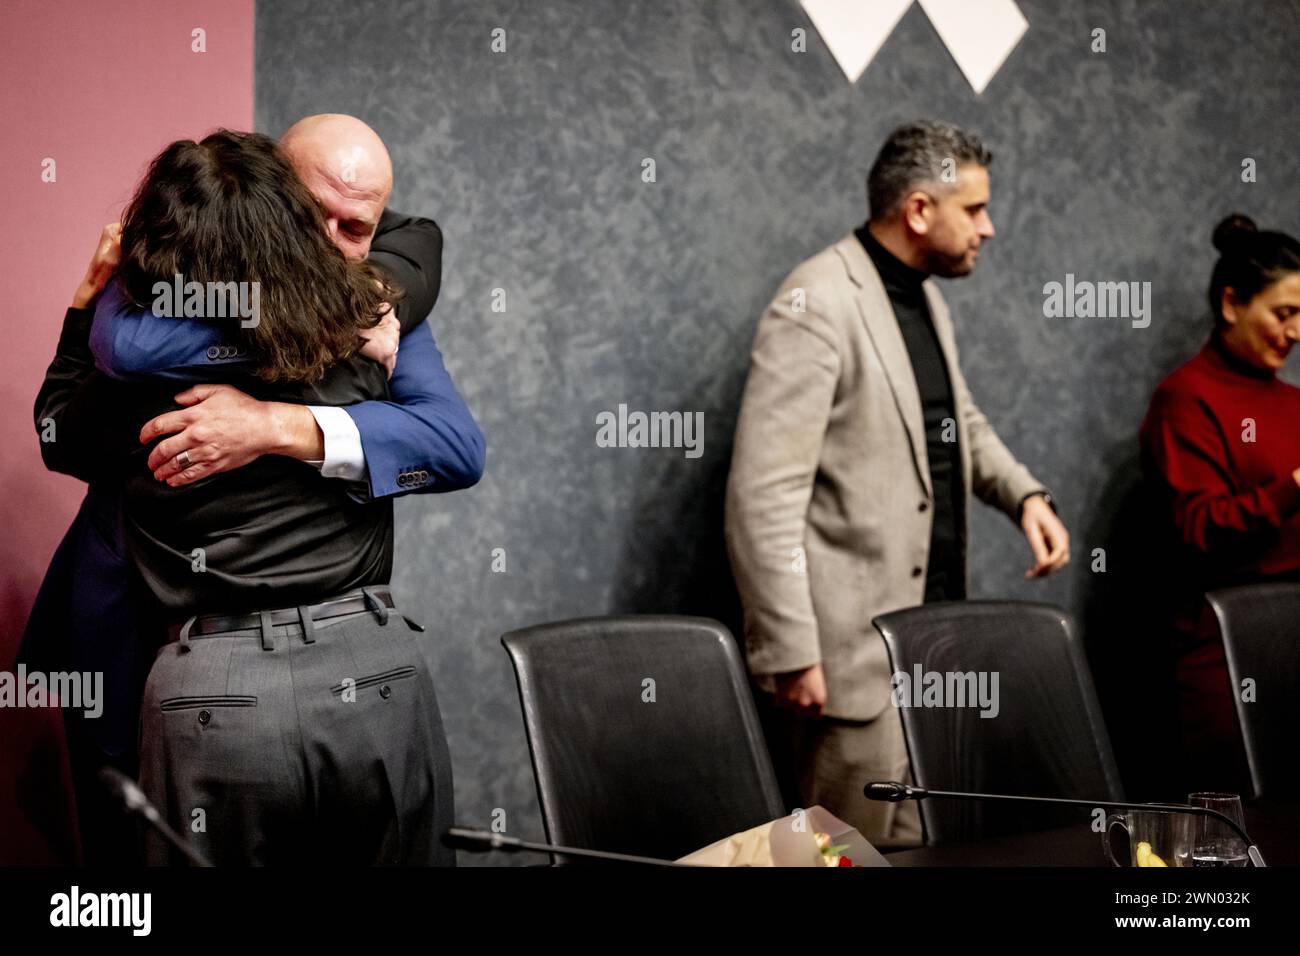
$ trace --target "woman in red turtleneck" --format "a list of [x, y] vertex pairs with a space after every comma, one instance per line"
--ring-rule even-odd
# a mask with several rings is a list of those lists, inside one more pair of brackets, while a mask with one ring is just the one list
[[1267, 580], [1300, 579], [1300, 389], [1275, 377], [1300, 336], [1300, 242], [1284, 233], [1261, 232], [1244, 216], [1230, 216], [1215, 229], [1214, 244], [1221, 254], [1211, 281], [1210, 301], [1217, 323], [1211, 338], [1196, 356], [1171, 374], [1157, 389], [1140, 432], [1143, 468], [1170, 525], [1177, 590], [1168, 598], [1178, 646], [1177, 680], [1183, 769], [1203, 789], [1208, 785], [1241, 792], [1246, 788], [1244, 755], [1222, 643], [1204, 592], [1218, 588]]

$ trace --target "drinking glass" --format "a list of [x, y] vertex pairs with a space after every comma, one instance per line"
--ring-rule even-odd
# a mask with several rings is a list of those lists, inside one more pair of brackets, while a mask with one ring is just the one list
[[[1239, 835], [1223, 822], [1210, 817], [1194, 816], [1191, 820], [1191, 865], [1195, 867], [1245, 867], [1248, 861], [1246, 844]], [[1245, 827], [1241, 799], [1237, 794], [1213, 792], [1190, 793], [1187, 800], [1190, 805], [1214, 810], [1227, 816], [1240, 826]]]

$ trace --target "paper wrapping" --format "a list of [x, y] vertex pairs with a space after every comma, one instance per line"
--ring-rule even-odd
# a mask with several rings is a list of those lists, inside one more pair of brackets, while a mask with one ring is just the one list
[[679, 863], [704, 866], [733, 867], [823, 867], [822, 855], [814, 837], [817, 832], [829, 833], [832, 845], [847, 845], [840, 853], [851, 858], [856, 866], [889, 866], [887, 862], [858, 831], [820, 806], [815, 806], [805, 810], [724, 838], [679, 859]]

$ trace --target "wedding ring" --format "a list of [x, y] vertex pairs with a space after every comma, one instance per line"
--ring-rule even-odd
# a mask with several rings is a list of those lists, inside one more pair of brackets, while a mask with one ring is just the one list
[[193, 463], [190, 458], [187, 450], [184, 450], [176, 456], [176, 461], [181, 471], [188, 469]]

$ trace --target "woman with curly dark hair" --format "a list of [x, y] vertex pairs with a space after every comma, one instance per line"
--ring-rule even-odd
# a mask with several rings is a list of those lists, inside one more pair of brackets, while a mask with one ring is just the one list
[[[253, 291], [260, 311], [256, 323], [239, 322], [240, 332], [257, 375], [267, 381], [320, 381], [328, 366], [357, 352], [362, 344], [358, 331], [376, 325], [397, 295], [377, 268], [364, 260], [347, 260], [328, 236], [320, 207], [273, 140], [261, 134], [218, 130], [197, 143], [188, 139], [170, 144], [152, 161], [122, 219], [119, 279], [128, 298], [141, 306], [151, 306], [176, 277], [210, 291], [216, 286], [224, 293], [232, 282]], [[232, 317], [204, 315], [207, 320]]]

